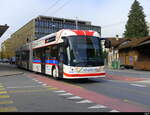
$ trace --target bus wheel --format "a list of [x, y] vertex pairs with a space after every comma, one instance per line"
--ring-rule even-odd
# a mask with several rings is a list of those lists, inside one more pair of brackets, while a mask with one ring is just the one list
[[59, 73], [58, 68], [57, 70], [55, 66], [52, 71], [52, 75], [54, 79], [58, 80], [59, 78]]

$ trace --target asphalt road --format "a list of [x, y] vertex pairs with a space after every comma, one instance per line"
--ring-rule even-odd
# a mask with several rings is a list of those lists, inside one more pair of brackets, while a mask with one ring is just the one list
[[[64, 80], [58, 81], [43, 75], [30, 72], [24, 70], [18, 69], [14, 66], [12, 66], [5, 64], [0, 64], [0, 71], [9, 69], [9, 75], [5, 75], [0, 77], [0, 112], [137, 112], [150, 111], [150, 82], [148, 78], [149, 72], [141, 72], [140, 76], [136, 72], [129, 70], [122, 71], [107, 70], [107, 73], [116, 76], [129, 76], [129, 78], [134, 77], [146, 78], [146, 80], [138, 81], [126, 81], [119, 79], [114, 79], [112, 80], [107, 78], [103, 79], [97, 78], [99, 79], [77, 80]], [[17, 71], [16, 75], [15, 73], [11, 74], [10, 70]]]

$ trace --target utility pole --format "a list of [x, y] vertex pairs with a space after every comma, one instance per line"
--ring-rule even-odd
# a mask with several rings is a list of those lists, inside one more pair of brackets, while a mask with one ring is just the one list
[[76, 29], [78, 29], [78, 17], [76, 17]]

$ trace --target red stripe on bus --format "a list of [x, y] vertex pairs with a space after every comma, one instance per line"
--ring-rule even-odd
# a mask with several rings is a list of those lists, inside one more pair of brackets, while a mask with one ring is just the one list
[[86, 35], [89, 36], [93, 36], [94, 34], [94, 32], [85, 31]]
[[85, 35], [85, 33], [83, 31], [79, 30], [73, 30], [73, 32], [74, 32], [78, 35], [86, 36]]
[[46, 63], [46, 65], [58, 65], [56, 64]]
[[73, 33], [74, 31], [77, 35], [88, 36], [93, 36], [94, 34], [94, 32], [92, 31], [85, 31], [77, 30], [73, 30]]
[[35, 62], [31, 62], [34, 64], [40, 64], [42, 63]]
[[70, 77], [80, 77], [93, 76], [99, 76], [106, 75], [106, 73], [97, 73], [85, 74], [72, 74], [64, 73], [65, 76]]

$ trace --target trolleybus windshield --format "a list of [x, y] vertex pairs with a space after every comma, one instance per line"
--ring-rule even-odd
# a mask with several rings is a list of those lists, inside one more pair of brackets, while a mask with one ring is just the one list
[[75, 66], [103, 66], [104, 64], [104, 59], [102, 53], [102, 49], [101, 42], [100, 38], [96, 37], [88, 36], [70, 36], [72, 37], [68, 37], [69, 44], [70, 58], [70, 65]]

